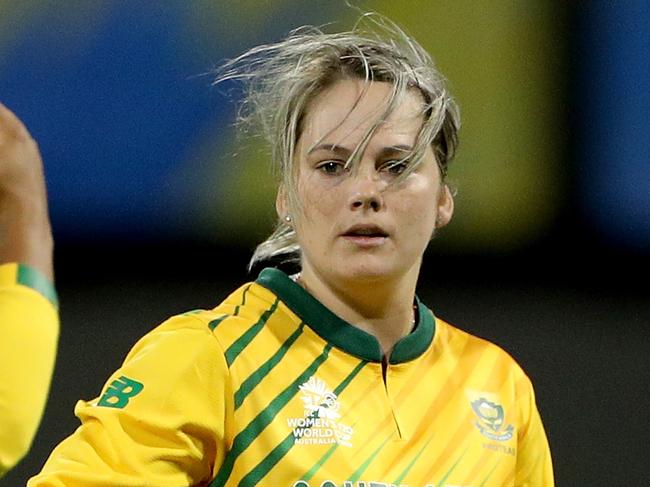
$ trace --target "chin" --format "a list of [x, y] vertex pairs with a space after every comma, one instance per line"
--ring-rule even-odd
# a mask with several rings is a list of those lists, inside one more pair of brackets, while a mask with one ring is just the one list
[[367, 263], [351, 263], [339, 269], [337, 273], [343, 280], [347, 281], [366, 282], [370, 283], [384, 281], [398, 277], [401, 273], [395, 268], [384, 263], [379, 263], [374, 265], [370, 265]]

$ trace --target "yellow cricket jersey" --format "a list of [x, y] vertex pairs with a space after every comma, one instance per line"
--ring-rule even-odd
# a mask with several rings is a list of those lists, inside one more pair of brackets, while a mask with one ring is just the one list
[[364, 487], [553, 486], [550, 453], [529, 380], [511, 357], [495, 345], [465, 333], [437, 318], [418, 300], [418, 322], [414, 331], [397, 343], [389, 358], [383, 360], [377, 339], [340, 319], [278, 269], [265, 269], [256, 281], [240, 288], [214, 310], [191, 312], [168, 320], [138, 342], [96, 400], [78, 403], [75, 410], [83, 425], [55, 449], [40, 474], [29, 481], [28, 487], [175, 486]]
[[24, 265], [11, 263], [0, 265], [0, 477], [23, 457], [29, 449], [41, 419], [49, 389], [55, 358], [59, 327], [56, 294], [51, 283], [37, 271]]

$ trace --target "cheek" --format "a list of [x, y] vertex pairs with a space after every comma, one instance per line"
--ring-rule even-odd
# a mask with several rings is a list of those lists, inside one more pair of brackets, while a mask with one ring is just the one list
[[310, 184], [309, 180], [300, 181], [297, 189], [299, 202], [301, 206], [298, 212], [299, 217], [295, 227], [298, 241], [302, 248], [304, 253], [313, 255], [323, 253], [335, 226], [337, 217], [341, 213], [337, 201], [337, 192], [331, 188], [324, 188], [320, 185]]
[[310, 177], [306, 177], [300, 180], [298, 186], [298, 195], [301, 206], [301, 212], [307, 225], [315, 219], [320, 220], [338, 212], [335, 203], [340, 199], [335, 186], [330, 185], [326, 186], [317, 181], [317, 175]]
[[410, 198], [402, 198], [399, 203], [400, 205], [400, 217], [408, 229], [405, 233], [412, 237], [412, 243], [419, 247], [423, 242], [428, 243], [432, 236], [435, 229], [435, 224], [437, 212], [437, 207], [435, 190], [428, 188], [425, 190], [416, 192]]
[[435, 224], [436, 214], [434, 205], [421, 205], [409, 208], [407, 215], [412, 233], [412, 235], [417, 236], [419, 240], [424, 240], [428, 241], [431, 237], [435, 228]]

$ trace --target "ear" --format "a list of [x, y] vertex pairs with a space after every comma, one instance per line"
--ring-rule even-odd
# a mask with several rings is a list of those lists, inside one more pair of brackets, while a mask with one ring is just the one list
[[288, 204], [285, 190], [283, 185], [280, 185], [276, 197], [276, 211], [278, 216], [280, 220], [284, 220], [285, 216], [287, 216], [288, 212]]
[[453, 215], [454, 207], [454, 201], [452, 193], [449, 187], [444, 183], [438, 199], [438, 211], [436, 221], [436, 228], [441, 228], [447, 225], [450, 221]]

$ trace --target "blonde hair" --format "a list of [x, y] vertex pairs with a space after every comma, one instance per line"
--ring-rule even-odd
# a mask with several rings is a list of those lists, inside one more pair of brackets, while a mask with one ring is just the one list
[[[417, 168], [428, 145], [432, 147], [444, 181], [448, 166], [454, 155], [458, 144], [459, 112], [429, 54], [400, 28], [384, 17], [373, 13], [362, 15], [352, 31], [328, 34], [311, 25], [293, 30], [285, 39], [275, 43], [260, 45], [225, 63], [217, 72], [215, 84], [228, 80], [238, 80], [244, 83], [244, 96], [238, 114], [238, 122], [247, 128], [251, 127], [265, 137], [272, 150], [272, 163], [280, 178], [280, 183], [288, 198], [291, 209], [299, 207], [295, 189], [296, 179], [294, 166], [296, 146], [301, 134], [303, 120], [310, 101], [336, 82], [345, 79], [388, 82], [394, 86], [382, 114], [368, 131], [347, 162], [353, 167], [380, 122], [400, 104], [408, 90], [417, 89], [424, 99], [424, 121], [411, 154], [406, 157], [410, 162], [401, 179]], [[260, 261], [280, 257], [287, 261], [299, 261], [300, 249], [294, 229], [289, 223], [279, 218], [273, 233], [257, 247], [250, 262], [249, 268]]]

